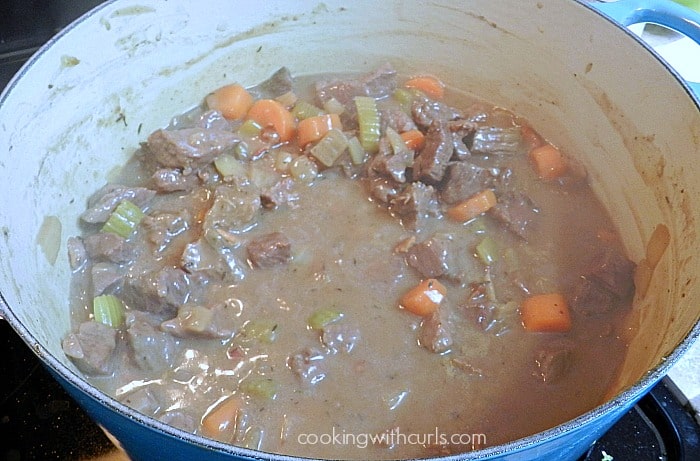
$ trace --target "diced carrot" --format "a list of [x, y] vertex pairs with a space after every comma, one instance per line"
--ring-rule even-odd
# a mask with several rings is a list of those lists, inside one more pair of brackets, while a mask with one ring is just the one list
[[253, 104], [253, 98], [247, 90], [239, 84], [232, 84], [221, 87], [206, 97], [207, 106], [211, 109], [219, 111], [226, 119], [233, 120], [243, 119]]
[[235, 434], [236, 426], [240, 417], [242, 402], [238, 397], [232, 396], [220, 402], [206, 413], [202, 419], [202, 434], [207, 437], [222, 441], [226, 441]]
[[545, 144], [530, 151], [529, 156], [539, 177], [545, 180], [550, 180], [555, 179], [565, 174], [567, 170], [567, 164], [564, 157], [558, 149], [550, 144]]
[[438, 100], [443, 98], [445, 89], [444, 83], [436, 77], [427, 75], [429, 76], [418, 76], [411, 78], [404, 83], [405, 87], [419, 90], [429, 97]]
[[490, 189], [486, 189], [456, 204], [447, 210], [447, 214], [451, 219], [462, 222], [466, 222], [474, 218], [487, 211], [498, 203], [495, 193]]
[[426, 316], [435, 312], [446, 295], [447, 289], [437, 279], [425, 279], [406, 293], [400, 300], [400, 305], [406, 310], [414, 314], [421, 316]]
[[263, 99], [255, 102], [249, 110], [247, 114], [247, 119], [251, 119], [263, 127], [272, 127], [279, 136], [281, 142], [287, 142], [293, 139], [296, 130], [294, 116], [282, 104], [275, 100], [269, 99]]
[[549, 293], [534, 295], [529, 297], [524, 300], [520, 307], [521, 320], [525, 329], [532, 332], [565, 332], [570, 330], [572, 323], [568, 305], [564, 296], [558, 293]]
[[523, 123], [520, 127], [521, 135], [524, 143], [528, 148], [529, 151], [535, 148], [540, 147], [545, 144], [544, 140], [531, 126]]
[[337, 129], [342, 130], [342, 124], [338, 115], [336, 114], [324, 114], [307, 118], [300, 121], [297, 128], [297, 138], [299, 146], [303, 149], [307, 144], [320, 140], [326, 133], [332, 129]]
[[420, 131], [416, 129], [406, 131], [400, 134], [401, 137], [409, 150], [418, 151], [422, 149], [425, 143], [425, 135]]

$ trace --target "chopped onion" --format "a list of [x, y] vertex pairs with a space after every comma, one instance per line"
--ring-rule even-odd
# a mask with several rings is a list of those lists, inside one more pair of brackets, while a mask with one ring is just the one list
[[651, 268], [655, 268], [664, 253], [670, 242], [670, 235], [668, 227], [663, 224], [658, 224], [650, 237], [646, 247], [646, 260]]
[[337, 129], [330, 129], [324, 136], [314, 147], [310, 149], [311, 154], [322, 164], [327, 167], [331, 167], [342, 154], [348, 146], [348, 141], [343, 132]]
[[59, 219], [55, 216], [46, 216], [41, 224], [36, 241], [50, 264], [54, 265], [56, 261], [61, 242], [62, 225]]

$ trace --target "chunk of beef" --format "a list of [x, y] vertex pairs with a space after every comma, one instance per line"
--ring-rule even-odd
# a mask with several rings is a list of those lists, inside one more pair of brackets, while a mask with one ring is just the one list
[[412, 245], [407, 251], [405, 257], [406, 263], [413, 268], [424, 278], [433, 278], [442, 277], [458, 283], [473, 279], [483, 271], [469, 254], [467, 248], [463, 245], [458, 244], [451, 234], [437, 233], [422, 242]]
[[459, 160], [464, 160], [471, 156], [471, 153], [466, 144], [466, 140], [469, 140], [474, 133], [477, 127], [476, 123], [470, 120], [462, 119], [458, 119], [453, 121], [448, 122], [448, 126], [449, 130], [452, 135], [454, 151], [453, 156]]
[[286, 264], [291, 258], [291, 243], [287, 237], [282, 232], [274, 232], [254, 238], [250, 241], [246, 247], [249, 260], [252, 266], [258, 268], [266, 268]]
[[295, 182], [290, 176], [279, 180], [272, 186], [263, 189], [260, 195], [261, 204], [264, 208], [273, 209], [286, 204], [295, 202], [299, 199], [299, 195], [294, 190]]
[[206, 214], [203, 225], [205, 234], [219, 235], [224, 234], [237, 234], [248, 230], [254, 226], [257, 214], [261, 207], [261, 201], [259, 192], [256, 188], [248, 187], [243, 188], [234, 186], [220, 185], [215, 189], [214, 198], [214, 203]]
[[372, 198], [388, 206], [392, 200], [397, 197], [403, 188], [403, 184], [399, 183], [391, 178], [390, 177], [386, 177], [370, 169], [368, 172], [368, 180], [369, 192]]
[[494, 292], [492, 282], [472, 282], [470, 285], [470, 292], [465, 304], [462, 306], [466, 317], [472, 321], [474, 325], [484, 331], [494, 332], [497, 335], [504, 331], [503, 320], [499, 318], [499, 305]]
[[172, 365], [177, 346], [173, 337], [167, 333], [160, 330], [156, 319], [144, 313], [136, 311], [127, 313], [125, 324], [127, 328], [126, 333], [126, 338], [130, 346], [134, 361], [140, 369], [148, 371], [159, 371], [167, 368]]
[[233, 127], [232, 123], [224, 117], [220, 111], [212, 109], [208, 109], [203, 112], [201, 107], [196, 107], [188, 111], [172, 118], [166, 130], [175, 130], [183, 128], [190, 128], [195, 127], [210, 130], [232, 131]]
[[193, 174], [185, 175], [183, 174], [182, 170], [175, 168], [160, 168], [150, 177], [150, 184], [156, 191], [161, 192], [189, 191], [193, 189], [199, 184], [199, 180], [198, 176]]
[[248, 92], [256, 99], [274, 99], [292, 90], [292, 76], [288, 68], [284, 67], [281, 67], [266, 80], [252, 87], [248, 88]]
[[444, 123], [455, 120], [464, 118], [462, 112], [441, 102], [422, 98], [424, 99], [417, 99], [413, 104], [411, 110], [413, 119], [418, 126], [422, 128], [428, 128], [436, 124]]
[[636, 265], [617, 250], [612, 248], [606, 248], [595, 255], [584, 275], [589, 279], [595, 281], [620, 299], [625, 299], [633, 293], [634, 285], [633, 275]]
[[372, 171], [377, 173], [381, 176], [387, 177], [399, 183], [406, 183], [406, 170], [414, 164], [413, 152], [409, 150], [394, 153], [391, 148], [387, 139], [384, 136], [380, 141], [380, 148], [378, 153], [370, 159], [369, 167]]
[[326, 357], [322, 351], [312, 347], [307, 347], [289, 357], [287, 361], [287, 366], [298, 378], [302, 384], [307, 386], [316, 384], [324, 379], [327, 373], [324, 366], [325, 364], [324, 360]]
[[203, 271], [216, 273], [223, 277], [227, 269], [224, 261], [220, 253], [215, 250], [204, 238], [188, 244], [187, 244], [181, 258], [181, 262], [183, 269], [190, 273], [200, 272]]
[[163, 200], [158, 200], [157, 207], [152, 210], [155, 212], [164, 212], [176, 214], [180, 213], [185, 209], [189, 211], [191, 216], [197, 216], [199, 221], [213, 203], [213, 195], [211, 189], [204, 187], [198, 187], [190, 191], [170, 194]]
[[107, 221], [111, 214], [120, 202], [127, 200], [142, 208], [155, 196], [156, 192], [142, 187], [129, 187], [113, 184], [107, 184], [97, 191], [88, 201], [88, 208], [81, 215], [82, 220], [89, 223], [101, 223]]
[[148, 241], [152, 243], [156, 252], [160, 253], [166, 250], [169, 245], [178, 235], [182, 234], [190, 228], [190, 223], [191, 218], [188, 210], [182, 210], [178, 213], [160, 212], [145, 216], [141, 222], [146, 232]]
[[550, 384], [555, 383], [562, 379], [570, 370], [575, 357], [573, 343], [563, 340], [553, 340], [543, 345], [536, 351], [534, 359], [535, 368], [533, 374], [539, 378], [544, 382]]
[[493, 170], [481, 167], [465, 161], [450, 162], [447, 167], [444, 180], [439, 187], [440, 191], [440, 196], [443, 202], [449, 204], [454, 204], [462, 201], [487, 188], [493, 187], [495, 179]]
[[359, 329], [349, 325], [341, 323], [332, 323], [323, 327], [321, 337], [322, 342], [332, 353], [343, 352], [349, 353], [353, 350], [360, 338], [360, 333]]
[[88, 261], [88, 255], [83, 240], [79, 237], [70, 236], [67, 241], [67, 249], [70, 268], [74, 271], [81, 269]]
[[227, 281], [231, 283], [238, 283], [244, 279], [247, 266], [246, 262], [238, 247], [241, 243], [235, 235], [225, 233], [221, 231], [217, 235], [218, 240], [212, 245], [210, 238], [215, 241], [212, 235], [186, 246], [181, 259], [183, 268], [193, 276], [214, 281]]
[[186, 174], [192, 169], [200, 168], [214, 161], [216, 157], [223, 153], [231, 151], [240, 141], [239, 137], [231, 131], [209, 130], [198, 128], [184, 128], [175, 130], [157, 130], [148, 137], [146, 147], [160, 165], [171, 168], [182, 168]]
[[430, 315], [422, 319], [418, 335], [418, 341], [421, 346], [434, 353], [443, 354], [449, 352], [453, 342], [451, 335], [448, 330], [447, 323], [444, 318], [444, 314], [439, 309]]
[[414, 229], [418, 226], [420, 220], [440, 215], [440, 209], [436, 191], [433, 187], [420, 182], [414, 182], [407, 185], [406, 188], [390, 201], [392, 212], [402, 219], [403, 224], [409, 228]]
[[331, 99], [335, 99], [350, 110], [354, 112], [354, 108], [352, 104], [354, 97], [359, 96], [368, 96], [376, 98], [381, 98], [390, 95], [396, 87], [396, 72], [390, 65], [385, 64], [373, 72], [356, 79], [332, 79], [328, 81], [321, 81], [317, 82], [315, 87], [316, 97], [321, 104]]
[[316, 99], [322, 104], [332, 99], [335, 99], [349, 110], [355, 113], [355, 109], [352, 104], [355, 97], [365, 95], [358, 81], [352, 80], [343, 80], [333, 79], [329, 81], [322, 81], [316, 82], [315, 87]]
[[124, 238], [116, 234], [109, 232], [97, 232], [99, 233], [89, 235], [84, 238], [84, 243], [87, 254], [93, 261], [108, 261], [116, 263], [122, 263], [131, 259], [134, 255], [134, 249]]
[[445, 173], [448, 163], [454, 152], [454, 147], [452, 135], [449, 131], [445, 122], [436, 122], [430, 126], [425, 137], [425, 145], [416, 158], [414, 166], [413, 178], [429, 184], [436, 184], [441, 181]]
[[213, 188], [220, 184], [223, 179], [213, 163], [196, 170], [196, 173], [191, 173], [196, 175], [201, 185]]
[[523, 193], [505, 193], [499, 197], [497, 204], [489, 210], [490, 215], [503, 224], [508, 230], [525, 239], [529, 228], [539, 212], [539, 210], [528, 196]]
[[207, 130], [228, 131], [232, 130], [231, 122], [226, 119], [221, 112], [214, 110], [206, 110], [199, 118], [194, 126]]
[[104, 294], [105, 292], [112, 291], [122, 284], [125, 275], [123, 269], [116, 264], [108, 262], [97, 262], [91, 268], [91, 274], [93, 289], [93, 296], [98, 296]]
[[364, 95], [372, 97], [376, 99], [386, 97], [392, 94], [396, 88], [397, 84], [396, 80], [397, 76], [396, 72], [390, 64], [384, 63], [376, 70], [360, 78], [360, 83], [364, 93]]
[[634, 272], [636, 265], [616, 249], [608, 247], [597, 252], [574, 284], [570, 295], [572, 308], [579, 313], [589, 316], [603, 315], [622, 305], [621, 302], [632, 296], [634, 289]]
[[143, 387], [140, 387], [133, 391], [120, 397], [119, 400], [135, 410], [147, 415], [153, 415], [159, 410], [161, 405], [148, 385]]
[[397, 132], [402, 133], [407, 131], [416, 129], [417, 127], [411, 116], [402, 110], [393, 108], [389, 109], [380, 110], [381, 114], [380, 119], [382, 123], [381, 130], [382, 133], [386, 132], [386, 128], [391, 128]]
[[420, 275], [426, 278], [435, 278], [444, 275], [448, 270], [448, 251], [445, 243], [445, 239], [435, 238], [431, 238], [423, 242], [412, 245], [408, 250], [406, 254], [406, 260], [409, 265], [417, 270]]
[[180, 338], [201, 338], [220, 339], [232, 337], [236, 330], [236, 317], [233, 311], [233, 306], [227, 303], [221, 303], [211, 307], [189, 304], [180, 306], [176, 317], [161, 324], [162, 330]]
[[162, 269], [153, 271], [143, 271], [136, 269], [132, 266], [126, 277], [124, 286], [122, 290], [122, 296], [127, 304], [136, 309], [167, 317], [173, 317], [177, 311], [178, 307], [186, 303], [191, 294], [190, 277], [182, 269], [171, 267], [166, 267]]
[[571, 305], [574, 310], [584, 315], [589, 316], [601, 315], [606, 313], [612, 311], [618, 301], [616, 296], [598, 283], [590, 280], [582, 276], [575, 284], [571, 298]]
[[62, 345], [64, 352], [73, 363], [84, 373], [95, 376], [111, 374], [112, 359], [117, 343], [117, 330], [96, 321], [88, 321], [80, 324], [77, 332], [72, 332], [63, 340]]
[[467, 317], [475, 326], [484, 331], [490, 331], [495, 326], [497, 321], [496, 316], [497, 304], [494, 302], [486, 301], [479, 303], [467, 303], [464, 307], [464, 312]]
[[475, 131], [471, 141], [470, 151], [475, 154], [490, 155], [513, 155], [521, 152], [521, 144], [522, 138], [520, 128], [515, 126], [504, 127], [492, 126], [481, 126]]

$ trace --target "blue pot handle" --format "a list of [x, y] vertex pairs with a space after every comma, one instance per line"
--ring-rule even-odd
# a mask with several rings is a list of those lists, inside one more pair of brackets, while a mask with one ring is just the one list
[[[669, 0], [619, 0], [611, 3], [595, 2], [589, 3], [589, 5], [626, 27], [638, 23], [648, 22], [662, 25], [685, 35], [700, 45], [700, 13]], [[700, 101], [700, 83], [686, 82], [695, 94], [696, 98]]]

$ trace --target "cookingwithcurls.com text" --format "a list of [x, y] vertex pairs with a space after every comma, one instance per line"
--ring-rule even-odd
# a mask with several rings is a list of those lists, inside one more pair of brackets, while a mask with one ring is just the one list
[[354, 433], [343, 430], [339, 431], [334, 427], [331, 432], [323, 433], [302, 433], [298, 435], [297, 442], [301, 445], [324, 445], [355, 446], [359, 448], [366, 448], [370, 446], [376, 446], [393, 447], [401, 445], [444, 446], [460, 446], [475, 449], [486, 446], [486, 435], [482, 433], [450, 433], [442, 432], [436, 427], [434, 432], [426, 433], [402, 432], [400, 428], [395, 428], [379, 433]]

